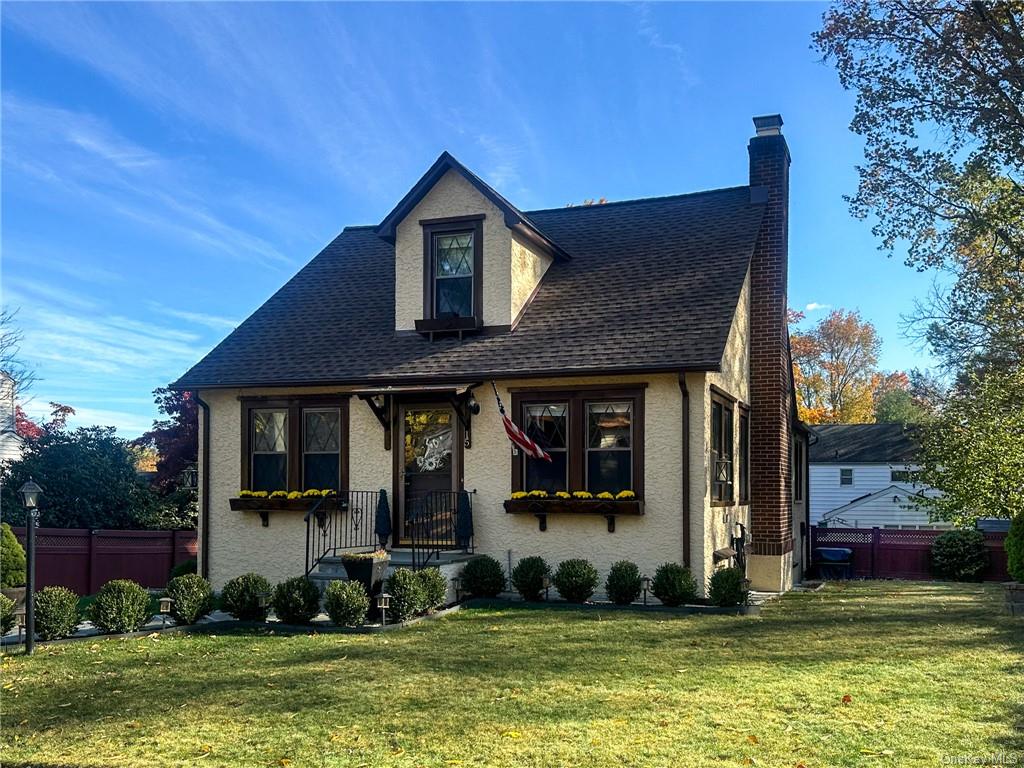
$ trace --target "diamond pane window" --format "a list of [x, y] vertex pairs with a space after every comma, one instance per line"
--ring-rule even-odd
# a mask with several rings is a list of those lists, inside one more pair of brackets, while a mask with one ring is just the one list
[[588, 434], [586, 471], [587, 475], [587, 490], [593, 493], [608, 492], [615, 493], [632, 488], [632, 402], [597, 403], [587, 403]]
[[475, 246], [473, 233], [438, 234], [434, 236], [434, 311], [436, 317], [469, 317], [473, 315], [473, 271]]
[[734, 502], [734, 462], [733, 451], [734, 413], [732, 403], [713, 398], [711, 405], [711, 498], [713, 502]]
[[253, 411], [253, 420], [251, 482], [252, 490], [270, 491], [287, 489], [288, 414], [286, 410], [259, 409]]
[[524, 456], [524, 487], [528, 490], [545, 490], [549, 493], [568, 490], [568, 455], [567, 446], [568, 424], [568, 403], [563, 403], [525, 404], [525, 433], [548, 452], [552, 459], [551, 462]]
[[341, 443], [340, 430], [341, 417], [339, 409], [335, 408], [303, 409], [303, 489], [330, 489], [339, 490], [340, 447]]

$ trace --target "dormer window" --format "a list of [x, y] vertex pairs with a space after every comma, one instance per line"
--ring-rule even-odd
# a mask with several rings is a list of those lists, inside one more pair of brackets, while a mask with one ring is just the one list
[[441, 219], [421, 220], [424, 239], [424, 317], [416, 323], [417, 329], [431, 333], [472, 331], [483, 326], [482, 286], [483, 238], [483, 215]]

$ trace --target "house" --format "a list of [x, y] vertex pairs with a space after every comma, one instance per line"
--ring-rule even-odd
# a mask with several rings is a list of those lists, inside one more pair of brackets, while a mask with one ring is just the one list
[[0, 462], [11, 462], [16, 461], [21, 457], [24, 447], [23, 438], [17, 433], [16, 415], [15, 382], [7, 372], [0, 371]]
[[934, 490], [915, 481], [915, 472], [919, 467], [916, 461], [918, 447], [916, 426], [896, 423], [819, 425], [811, 427], [810, 458], [811, 524], [832, 527], [914, 529], [938, 529], [952, 527], [947, 523], [930, 521], [926, 508], [914, 504], [914, 497], [932, 494]]
[[[755, 118], [756, 135], [749, 141], [749, 182], [724, 190], [523, 212], [445, 151], [379, 224], [349, 227], [173, 386], [197, 392], [201, 413], [201, 568], [216, 585], [252, 569], [273, 580], [308, 572], [345, 549], [371, 548], [378, 539], [415, 564], [445, 562], [449, 551], [473, 550], [509, 564], [537, 554], [553, 565], [569, 557], [589, 558], [604, 575], [616, 560], [631, 559], [649, 576], [662, 562], [686, 563], [702, 585], [715, 567], [731, 561], [742, 531], [747, 572], [756, 589], [785, 590], [802, 576], [806, 546], [806, 432], [795, 415], [786, 315], [789, 155], [779, 115]], [[495, 394], [513, 421], [547, 451], [551, 461], [529, 457], [507, 441]], [[256, 499], [247, 493], [338, 489], [335, 499]], [[618, 499], [517, 498], [526, 491], [618, 494]]]

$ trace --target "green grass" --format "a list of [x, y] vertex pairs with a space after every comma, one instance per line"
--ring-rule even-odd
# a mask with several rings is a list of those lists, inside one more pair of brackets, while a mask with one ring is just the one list
[[36, 657], [10, 656], [3, 660], [1, 763], [10, 765], [481, 766], [939, 766], [944, 755], [1024, 754], [1024, 623], [1002, 615], [1000, 586], [870, 582], [788, 595], [756, 617], [686, 616], [533, 609], [471, 610], [397, 632], [377, 635], [257, 636], [246, 634], [111, 639], [41, 647]]

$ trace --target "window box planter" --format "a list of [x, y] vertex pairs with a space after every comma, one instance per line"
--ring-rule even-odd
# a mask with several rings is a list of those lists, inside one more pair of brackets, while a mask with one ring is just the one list
[[343, 554], [340, 558], [350, 580], [361, 583], [364, 587], [368, 596], [373, 597], [380, 593], [386, 573], [390, 563], [390, 555], [386, 552], [380, 551], [373, 553]]
[[638, 499], [609, 500], [605, 499], [564, 499], [556, 498], [527, 498], [505, 500], [504, 505], [507, 514], [529, 514], [538, 517], [540, 531], [547, 531], [547, 516], [551, 514], [598, 515], [605, 517], [607, 521], [609, 534], [615, 532], [615, 517], [620, 516], [640, 516], [644, 514], [643, 501]]
[[240, 497], [230, 498], [229, 502], [231, 511], [256, 512], [260, 515], [264, 527], [269, 526], [269, 512], [297, 512], [306, 513], [318, 502], [323, 502], [317, 510], [326, 512], [346, 509], [347, 502], [336, 496], [334, 497], [306, 497], [297, 499]]

